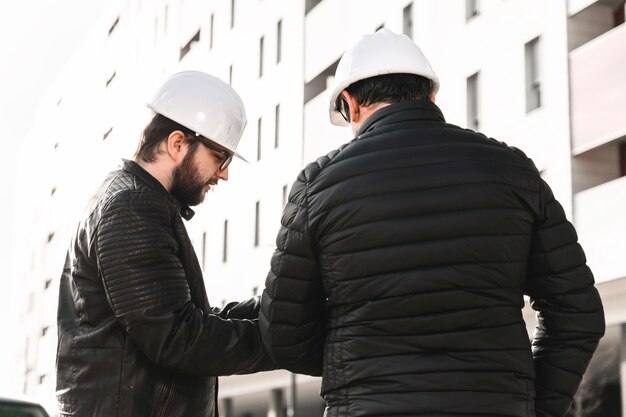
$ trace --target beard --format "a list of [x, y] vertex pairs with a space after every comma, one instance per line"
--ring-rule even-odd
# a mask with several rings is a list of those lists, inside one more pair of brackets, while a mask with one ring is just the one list
[[208, 182], [202, 180], [194, 162], [194, 157], [197, 147], [189, 151], [185, 156], [181, 164], [174, 169], [172, 180], [172, 186], [170, 192], [178, 201], [184, 205], [191, 206], [195, 206], [203, 202], [205, 197], [204, 189]]

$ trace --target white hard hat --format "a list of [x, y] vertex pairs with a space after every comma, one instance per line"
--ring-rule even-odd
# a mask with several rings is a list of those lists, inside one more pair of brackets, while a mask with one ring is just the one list
[[404, 73], [420, 75], [433, 81], [434, 85], [433, 94], [439, 90], [439, 80], [425, 56], [417, 45], [408, 36], [395, 33], [384, 27], [373, 34], [365, 35], [355, 44], [345, 52], [338, 64], [330, 97], [329, 111], [331, 123], [340, 126], [349, 125], [335, 108], [335, 103], [342, 91], [355, 82], [368, 78], [381, 75], [397, 73]]
[[214, 76], [198, 71], [184, 71], [175, 74], [168, 78], [158, 90], [152, 99], [147, 105], [152, 110], [205, 137], [229, 150], [242, 160], [246, 161], [236, 150], [238, 144], [247, 123], [245, 108], [242, 100], [232, 87]]

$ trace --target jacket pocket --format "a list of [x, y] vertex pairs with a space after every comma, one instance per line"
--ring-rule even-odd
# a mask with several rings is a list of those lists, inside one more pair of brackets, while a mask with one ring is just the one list
[[123, 349], [119, 348], [77, 348], [72, 346], [69, 350], [60, 355], [58, 359], [57, 397], [61, 416], [80, 415], [114, 416], [118, 415], [117, 405], [119, 401], [119, 383], [121, 372]]

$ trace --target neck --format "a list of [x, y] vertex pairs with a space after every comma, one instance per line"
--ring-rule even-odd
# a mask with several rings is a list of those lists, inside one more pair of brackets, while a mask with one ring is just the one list
[[162, 163], [157, 162], [146, 162], [138, 158], [134, 161], [145, 170], [162, 184], [165, 189], [169, 192], [171, 190], [172, 180], [171, 170]]
[[366, 107], [359, 106], [359, 117], [358, 121], [353, 122], [352, 125], [353, 134], [356, 135], [356, 133], [359, 129], [366, 121], [372, 114], [381, 109], [390, 105], [391, 103], [384, 102], [380, 103], [376, 103]]

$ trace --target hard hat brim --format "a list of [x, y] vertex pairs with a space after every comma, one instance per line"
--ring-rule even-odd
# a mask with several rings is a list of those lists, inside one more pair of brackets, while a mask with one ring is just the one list
[[249, 161], [244, 157], [242, 155], [235, 151], [234, 154], [234, 156], [238, 158], [244, 162], [249, 163]]

